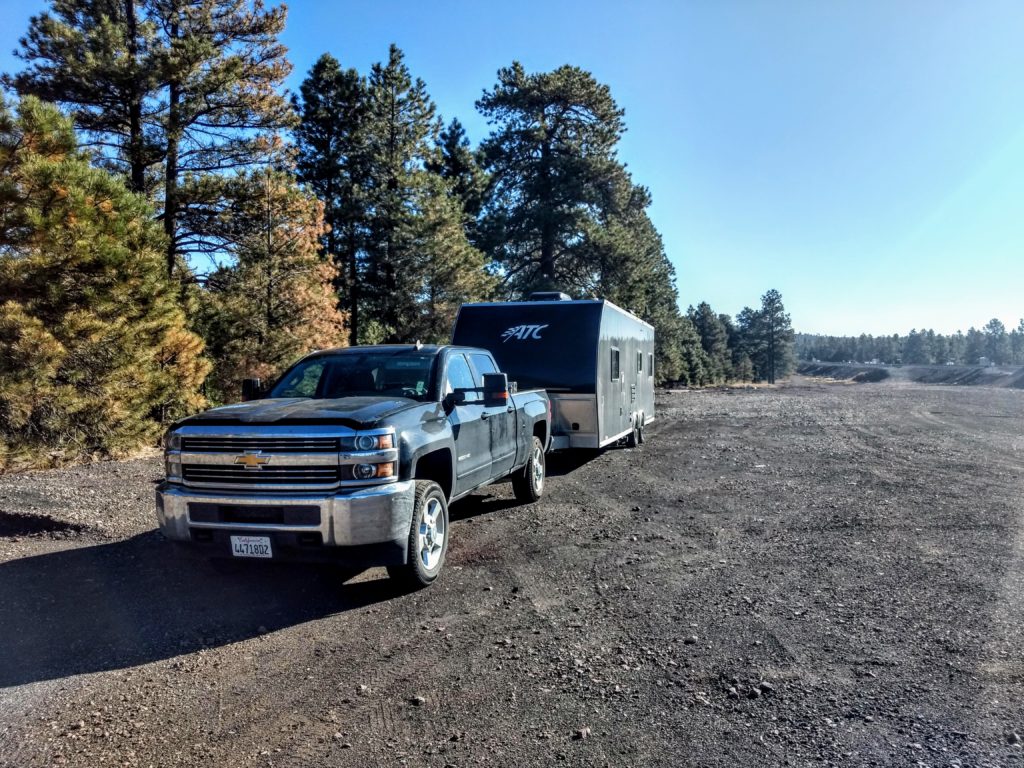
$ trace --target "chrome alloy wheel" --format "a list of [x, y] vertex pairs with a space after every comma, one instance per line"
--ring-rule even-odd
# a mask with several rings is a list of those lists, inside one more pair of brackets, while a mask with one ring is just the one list
[[424, 568], [431, 570], [437, 567], [443, 550], [444, 539], [446, 534], [443, 510], [441, 502], [435, 498], [429, 498], [423, 511], [417, 538], [417, 549]]
[[539, 444], [534, 451], [532, 473], [533, 471], [533, 478], [538, 496], [542, 491], [544, 482], [544, 472], [543, 451]]

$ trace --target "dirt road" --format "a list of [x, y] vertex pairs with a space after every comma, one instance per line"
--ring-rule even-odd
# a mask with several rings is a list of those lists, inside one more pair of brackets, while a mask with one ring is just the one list
[[449, 569], [431, 590], [397, 596], [377, 570], [343, 583], [328, 571], [270, 566], [223, 570], [176, 559], [153, 529], [150, 496], [161, 467], [157, 458], [0, 479], [0, 766], [230, 766], [797, 765], [1024, 766], [1024, 392], [1014, 390], [802, 383], [776, 390], [666, 393], [645, 447], [610, 451], [578, 466], [558, 463], [542, 504], [515, 507], [505, 486], [455, 505]]

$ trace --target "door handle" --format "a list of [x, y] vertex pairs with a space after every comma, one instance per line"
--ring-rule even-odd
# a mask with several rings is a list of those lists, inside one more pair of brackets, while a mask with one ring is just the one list
[[510, 406], [508, 406], [506, 412], [509, 413], [513, 413], [514, 411], [514, 407]]
[[487, 412], [483, 412], [482, 414], [481, 412], [481, 418], [482, 420], [486, 420], [489, 418], [489, 414]]

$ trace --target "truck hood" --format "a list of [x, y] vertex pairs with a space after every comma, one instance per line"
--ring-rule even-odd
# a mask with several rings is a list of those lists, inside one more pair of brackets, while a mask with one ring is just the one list
[[325, 424], [338, 424], [356, 429], [372, 427], [382, 419], [422, 403], [411, 399], [388, 397], [348, 397], [335, 399], [285, 398], [265, 399], [218, 407], [179, 422], [176, 426], [192, 426], [298, 424], [312, 425]]

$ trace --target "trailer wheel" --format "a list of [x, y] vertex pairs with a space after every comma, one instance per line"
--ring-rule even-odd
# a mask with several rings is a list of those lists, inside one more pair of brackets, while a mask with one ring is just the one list
[[629, 448], [636, 448], [643, 441], [642, 432], [642, 426], [640, 426], [640, 418], [638, 414], [634, 420], [632, 429], [626, 438], [626, 446]]
[[644, 444], [645, 440], [645, 417], [641, 414], [638, 421], [637, 430], [637, 444], [640, 445]]
[[427, 480], [417, 480], [415, 485], [414, 506], [408, 541], [407, 560], [405, 565], [388, 566], [388, 575], [409, 589], [418, 589], [428, 586], [437, 578], [444, 564], [448, 543], [449, 518], [447, 503], [444, 492], [437, 483]]
[[524, 468], [513, 476], [512, 483], [514, 494], [518, 501], [525, 503], [532, 503], [537, 501], [542, 497], [545, 479], [546, 464], [543, 446], [539, 438], [534, 435], [532, 444], [530, 457]]

